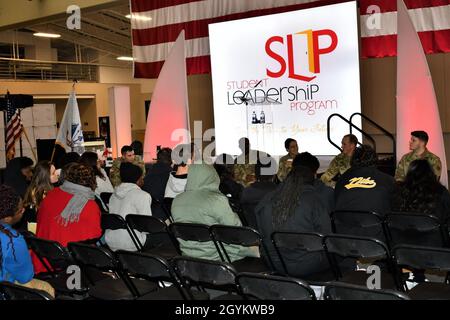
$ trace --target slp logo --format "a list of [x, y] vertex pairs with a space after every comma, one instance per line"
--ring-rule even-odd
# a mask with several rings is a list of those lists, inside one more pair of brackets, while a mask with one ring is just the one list
[[376, 182], [369, 177], [367, 178], [360, 177], [356, 177], [351, 179], [350, 179], [348, 184], [346, 185], [345, 186], [346, 189], [359, 188], [369, 188], [367, 189], [373, 188], [376, 186]]
[[[335, 32], [329, 29], [317, 30], [319, 31], [307, 30], [287, 35], [286, 39], [281, 36], [273, 36], [266, 41], [265, 50], [267, 55], [279, 63], [280, 69], [275, 71], [266, 69], [268, 77], [278, 78], [284, 75], [287, 69], [289, 73], [288, 77], [294, 79], [308, 82], [316, 78], [316, 76], [310, 77], [304, 75], [296, 74], [295, 71], [294, 48], [294, 43], [293, 38], [295, 35], [306, 36], [308, 51], [308, 57], [309, 71], [316, 74], [320, 73], [320, 57], [321, 55], [330, 53], [335, 50], [338, 44], [338, 38]], [[274, 51], [273, 46], [274, 43], [280, 43], [283, 45], [287, 46], [287, 63], [285, 58]], [[319, 38], [325, 36], [330, 38], [331, 42], [328, 47], [320, 48], [319, 45]], [[298, 53], [303, 54], [303, 49]]]

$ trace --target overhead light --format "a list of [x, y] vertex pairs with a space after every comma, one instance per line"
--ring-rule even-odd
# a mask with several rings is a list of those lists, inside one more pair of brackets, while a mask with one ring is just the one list
[[37, 32], [32, 35], [39, 37], [54, 38], [60, 38], [61, 36], [60, 34], [48, 33], [41, 32]]
[[126, 61], [134, 61], [134, 58], [133, 57], [125, 56], [121, 56], [117, 57], [117, 60]]
[[125, 16], [126, 18], [135, 20], [140, 21], [151, 21], [152, 19], [151, 17], [139, 15], [137, 14], [130, 15], [132, 14], [129, 14]]

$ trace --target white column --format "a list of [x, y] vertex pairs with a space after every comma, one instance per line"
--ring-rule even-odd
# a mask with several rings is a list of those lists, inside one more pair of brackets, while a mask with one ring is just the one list
[[108, 89], [109, 97], [109, 113], [110, 119], [111, 141], [112, 152], [114, 157], [120, 156], [120, 150], [123, 145], [130, 145], [132, 141], [131, 130], [130, 98], [130, 91], [128, 86], [115, 86]]

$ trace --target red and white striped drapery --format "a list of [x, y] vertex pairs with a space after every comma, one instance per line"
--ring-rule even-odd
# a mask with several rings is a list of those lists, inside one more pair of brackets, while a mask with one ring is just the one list
[[[213, 23], [290, 11], [349, 1], [347, 0], [191, 0], [131, 0], [132, 21], [133, 54], [135, 59], [134, 66], [134, 74], [136, 78], [157, 78], [169, 50], [175, 41], [181, 30], [185, 29], [186, 41], [187, 73], [192, 74], [210, 73], [210, 68], [208, 24]], [[397, 41], [397, 5], [395, 0], [359, 0], [361, 32], [361, 57], [366, 58], [396, 56]], [[408, 9], [423, 46], [425, 53], [450, 52], [450, 0], [405, 0]], [[368, 10], [372, 4], [380, 8], [380, 28], [373, 27], [373, 21], [367, 22], [372, 11]]]

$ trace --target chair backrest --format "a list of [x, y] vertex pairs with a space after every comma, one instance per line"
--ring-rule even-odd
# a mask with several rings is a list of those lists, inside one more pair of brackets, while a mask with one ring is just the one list
[[188, 241], [192, 241], [203, 242], [212, 241], [210, 233], [209, 226], [203, 224], [187, 223], [183, 223], [177, 222], [169, 225], [169, 229], [175, 238], [177, 238]]
[[172, 280], [173, 273], [171, 268], [165, 260], [160, 257], [146, 253], [125, 251], [123, 250], [119, 250], [114, 253], [121, 264], [122, 269], [134, 277], [156, 280], [160, 281], [168, 280]]
[[442, 226], [438, 218], [432, 215], [409, 213], [403, 213], [395, 212], [397, 213], [392, 213], [387, 216], [386, 223], [392, 246], [402, 244], [406, 244], [424, 246], [441, 247], [448, 246], [448, 235], [445, 234], [444, 226]]
[[236, 291], [235, 278], [237, 273], [233, 266], [227, 263], [189, 257], [175, 257], [172, 262], [176, 272], [187, 287], [192, 286], [200, 286], [206, 288], [212, 288], [220, 290], [231, 290]]
[[331, 219], [334, 233], [359, 236], [363, 236], [375, 238], [387, 243], [387, 239], [382, 216], [375, 212], [347, 210], [338, 210], [331, 213]]
[[[150, 281], [167, 281], [172, 283], [179, 291], [182, 296], [186, 299], [189, 299], [181, 287], [180, 282], [171, 266], [162, 258], [151, 254], [118, 250], [115, 254], [125, 274], [134, 278], [144, 279]], [[138, 288], [134, 286], [134, 290], [138, 293]], [[134, 285], [132, 281], [129, 281], [130, 285]]]
[[423, 270], [426, 269], [445, 271], [450, 272], [450, 249], [435, 247], [430, 247], [407, 245], [399, 245], [393, 248], [393, 254], [395, 263], [399, 266], [406, 266], [415, 269]]
[[361, 286], [345, 283], [334, 282], [328, 284], [325, 286], [324, 299], [327, 300], [411, 300], [408, 296], [401, 292], [393, 290], [383, 289], [368, 289], [367, 287]]
[[377, 239], [366, 237], [360, 237], [356, 236], [332, 234], [324, 236], [324, 242], [327, 252], [347, 258], [358, 258], [382, 260], [389, 258], [389, 250], [385, 244]]
[[81, 265], [85, 267], [92, 267], [104, 271], [117, 271], [117, 262], [111, 252], [104, 248], [75, 242], [68, 243], [68, 248], [75, 260]]
[[[225, 248], [224, 244], [246, 246], [244, 247], [256, 246], [260, 248], [263, 247], [262, 239], [260, 234], [255, 230], [249, 227], [232, 226], [220, 225], [214, 225], [209, 228], [212, 238], [216, 245], [219, 251], [219, 254], [222, 260], [231, 263], [231, 260]], [[268, 258], [270, 257], [266, 255]]]
[[9, 282], [0, 282], [0, 293], [5, 300], [53, 300], [53, 298], [47, 293], [45, 291], [33, 289], [13, 284]]
[[131, 228], [136, 230], [140, 232], [146, 232], [151, 234], [162, 233], [167, 233], [167, 226], [164, 222], [157, 218], [152, 216], [132, 214], [128, 214], [125, 219], [128, 224]]
[[104, 204], [109, 207], [109, 202], [111, 197], [113, 193], [107, 192], [102, 192], [101, 194], [100, 192], [100, 197]]
[[241, 273], [237, 275], [236, 281], [240, 291], [243, 296], [248, 299], [271, 300], [317, 300], [314, 291], [306, 282], [293, 278], [276, 276], [250, 273]]
[[60, 272], [65, 271], [68, 266], [75, 263], [67, 249], [62, 246], [62, 245], [55, 241], [48, 240], [35, 237], [27, 237], [27, 242], [32, 250], [37, 256], [42, 263], [44, 265], [48, 272]]
[[271, 234], [271, 239], [278, 256], [286, 274], [290, 273], [285, 262], [284, 254], [294, 252], [300, 252], [306, 254], [316, 253], [321, 252], [325, 253], [325, 248], [323, 242], [324, 235], [317, 233], [302, 233], [292, 232], [276, 231]]
[[108, 230], [119, 230], [123, 229], [127, 231], [130, 237], [137, 249], [138, 250], [142, 249], [141, 248], [141, 244], [136, 240], [135, 236], [132, 231], [125, 219], [121, 216], [117, 214], [111, 213], [104, 213], [101, 217], [101, 226], [103, 231]]

